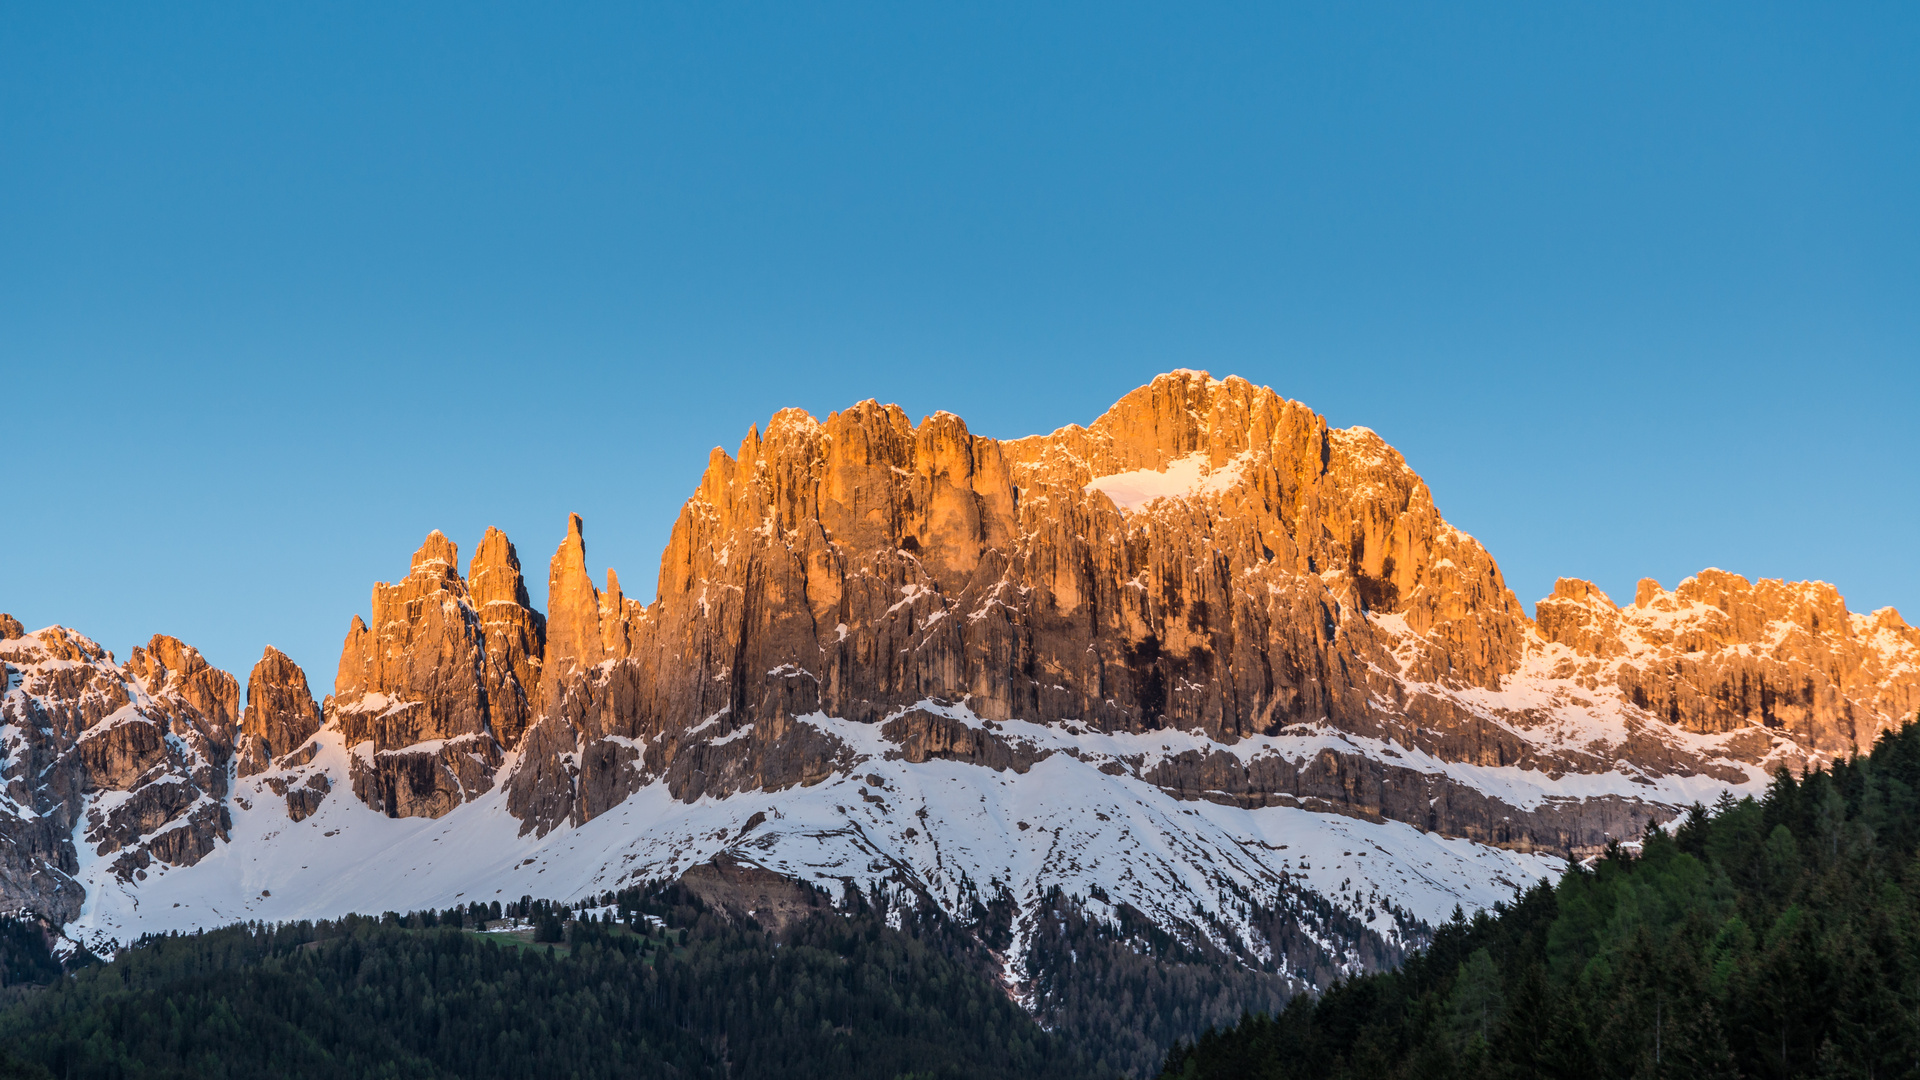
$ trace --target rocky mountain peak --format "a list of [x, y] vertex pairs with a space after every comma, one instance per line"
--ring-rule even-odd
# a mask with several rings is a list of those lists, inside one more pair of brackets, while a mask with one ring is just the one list
[[1664, 592], [1658, 581], [1652, 578], [1641, 578], [1637, 584], [1634, 602], [1635, 607], [1646, 607]]
[[222, 744], [230, 745], [239, 716], [239, 689], [237, 680], [229, 673], [211, 667], [196, 649], [168, 635], [154, 635], [146, 646], [134, 648], [124, 668], [128, 673], [140, 680], [152, 696], [173, 695], [191, 707], [197, 715], [197, 721], [210, 737]]
[[22, 624], [10, 614], [0, 613], [0, 640], [14, 639], [24, 637], [25, 630]]
[[333, 696], [345, 699], [358, 697], [367, 691], [371, 665], [370, 646], [371, 634], [361, 615], [355, 614], [351, 618], [336, 671]]
[[485, 647], [484, 670], [491, 731], [503, 748], [515, 747], [534, 717], [546, 646], [546, 618], [532, 608], [515, 548], [502, 531], [489, 527], [474, 552], [469, 573], [470, 602], [476, 610]]
[[510, 747], [531, 720], [531, 696], [537, 689], [543, 620], [520, 600], [525, 596], [511, 544], [495, 530], [486, 536], [476, 557], [488, 589], [484, 616], [458, 573], [458, 547], [435, 529], [414, 555], [408, 576], [397, 583], [374, 585], [371, 622], [354, 619], [344, 643], [335, 690], [325, 703], [326, 722], [353, 748], [353, 788], [357, 797], [393, 816], [439, 816], [490, 789], [504, 748]]
[[[1243, 381], [1183, 371], [1132, 393], [1092, 424], [1010, 443], [974, 436], [958, 416], [938, 412], [913, 426], [900, 408], [866, 401], [819, 419], [785, 409], [728, 455], [718, 448], [673, 529], [651, 609], [593, 587], [577, 517], [553, 559], [543, 701], [548, 719], [521, 759], [510, 805], [542, 831], [565, 819], [585, 820], [657, 775], [685, 798], [820, 777], [838, 752], [792, 719], [812, 712], [876, 721], [928, 700], [963, 700], [982, 718], [1074, 717], [1103, 730], [1197, 729], [1228, 743], [1306, 722], [1384, 733], [1397, 727], [1374, 703], [1398, 693], [1396, 678], [1495, 689], [1524, 651], [1531, 626], [1483, 548], [1440, 518], [1424, 485], [1373, 432], [1333, 432], [1311, 410]], [[1421, 732], [1435, 749], [1499, 730], [1448, 697], [1427, 699]], [[693, 730], [740, 739], [724, 757], [705, 750]]]
[[598, 663], [604, 652], [600, 623], [600, 594], [586, 568], [583, 521], [579, 514], [569, 514], [567, 534], [557, 549], [550, 563], [545, 661], [547, 669], [555, 673]]
[[0, 696], [0, 773], [5, 783], [0, 809], [0, 895], [58, 921], [77, 915], [85, 893], [72, 876], [80, 871], [80, 844], [102, 877], [123, 882], [144, 880], [154, 863], [191, 866], [229, 836], [230, 820], [226, 805], [238, 685], [230, 674], [210, 667], [196, 650], [173, 638], [158, 634], [123, 665], [98, 644], [61, 626], [0, 640], [0, 654], [14, 674]]
[[1579, 653], [1607, 657], [1618, 655], [1626, 649], [1620, 637], [1622, 621], [1618, 608], [1606, 593], [1590, 582], [1572, 578], [1559, 578], [1551, 595], [1537, 603], [1535, 615], [1538, 631], [1545, 640], [1567, 645]]
[[1907, 625], [1894, 607], [1884, 607], [1873, 612], [1865, 617], [1868, 631], [1876, 635], [1884, 635], [1891, 641], [1903, 642], [1909, 645], [1920, 647], [1920, 629]]
[[1567, 647], [1570, 654], [1554, 670], [1587, 686], [1615, 691], [1635, 707], [1690, 733], [1726, 735], [1733, 753], [1758, 761], [1779, 753], [1794, 766], [1866, 749], [1880, 732], [1911, 719], [1920, 707], [1920, 637], [1892, 611], [1854, 616], [1835, 588], [1824, 582], [1751, 581], [1738, 574], [1708, 568], [1667, 590], [1651, 578], [1640, 581], [1633, 605], [1617, 609], [1591, 584], [1563, 579], [1536, 608], [1538, 632], [1546, 642]]
[[431, 531], [412, 557], [410, 568], [410, 575], [419, 575], [423, 571], [455, 580], [459, 578], [458, 547], [437, 529]]
[[[475, 607], [482, 609], [493, 603], [512, 604], [526, 609], [531, 605], [516, 550], [505, 534], [496, 528], [488, 527], [472, 556], [468, 577], [471, 600]], [[451, 550], [458, 551], [453, 545], [449, 544]]]
[[113, 654], [93, 640], [62, 626], [54, 625], [21, 637], [30, 637], [33, 645], [54, 659], [77, 664], [116, 663]]
[[276, 758], [293, 753], [320, 729], [322, 719], [303, 670], [282, 652], [268, 645], [248, 677], [245, 709], [240, 722], [241, 737], [237, 745], [237, 776], [248, 777], [264, 772]]

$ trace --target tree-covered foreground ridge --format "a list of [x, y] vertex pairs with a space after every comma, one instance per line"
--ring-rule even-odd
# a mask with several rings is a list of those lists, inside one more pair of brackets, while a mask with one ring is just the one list
[[779, 936], [709, 909], [681, 886], [629, 890], [573, 907], [526, 899], [505, 906], [531, 933], [499, 933], [501, 904], [268, 927], [260, 924], [144, 938], [108, 963], [87, 963], [65, 976], [26, 924], [7, 922], [0, 944], [13, 1003], [0, 1016], [0, 1078], [624, 1078], [996, 1078], [1109, 1076], [1037, 1024], [977, 967], [966, 939], [927, 927], [915, 937], [858, 903], [799, 921]]
[[1617, 844], [1590, 866], [1571, 865], [1557, 884], [1542, 883], [1506, 905], [1439, 927], [1429, 948], [1396, 971], [1346, 980], [1319, 996], [1300, 996], [1276, 1016], [1255, 1015], [1171, 1052], [1163, 1078], [1612, 1077], [1900, 1077], [1920, 1075], [1920, 724], [1883, 736], [1870, 753], [1797, 778], [1782, 771], [1762, 797], [1695, 807], [1671, 830], [1650, 827], [1637, 853]]

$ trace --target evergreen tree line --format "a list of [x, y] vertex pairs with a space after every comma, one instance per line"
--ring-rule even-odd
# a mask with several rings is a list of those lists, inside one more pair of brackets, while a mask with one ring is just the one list
[[1724, 797], [1711, 809], [1696, 805], [1670, 831], [1650, 824], [1637, 853], [1616, 843], [1590, 867], [1571, 865], [1557, 883], [1542, 883], [1506, 905], [1437, 928], [1430, 947], [1395, 971], [1345, 980], [1318, 997], [1300, 996], [1276, 1014], [1253, 1015], [1170, 1051], [1161, 1074], [1168, 1080], [1449, 1077], [1679, 1078], [1920, 1077], [1920, 724], [1882, 737], [1870, 753], [1796, 779], [1782, 769], [1761, 799]]
[[1199, 942], [1181, 940], [1126, 904], [1116, 905], [1116, 920], [1090, 919], [1081, 900], [1055, 888], [1043, 898], [1025, 961], [1032, 980], [1030, 1003], [1036, 1016], [1094, 1064], [1131, 1076], [1152, 1076], [1175, 1041], [1232, 1021], [1247, 1010], [1277, 1010], [1295, 988], [1284, 975], [1245, 966], [1235, 957]]
[[[641, 929], [647, 914], [659, 919], [673, 911], [674, 905], [659, 898], [665, 886], [651, 885], [587, 899], [574, 906], [524, 895], [518, 901], [479, 903], [445, 909], [415, 911], [403, 916], [391, 911], [382, 916], [389, 923], [413, 930], [445, 927], [481, 930], [506, 922], [530, 926], [535, 943], [561, 943], [575, 935], [596, 933], [589, 924], [602, 927], [619, 926], [629, 930]], [[687, 913], [697, 910], [687, 906]]]
[[[1146, 1076], [1158, 1068], [1168, 1045], [1255, 1009], [1277, 1009], [1293, 990], [1284, 977], [1172, 935], [1124, 904], [1115, 923], [1088, 918], [1080, 898], [1050, 893], [1026, 953], [1030, 1017], [1007, 999], [1000, 958], [1012, 943], [1012, 900], [999, 894], [969, 922], [954, 922], [926, 900], [917, 908], [848, 890], [836, 909], [821, 895], [823, 916], [776, 940], [738, 913], [720, 913], [677, 884], [652, 883], [567, 903], [531, 897], [288, 926], [238, 926], [204, 934], [145, 936], [120, 953], [113, 976], [69, 976], [49, 998], [0, 1014], [0, 1044], [13, 1046], [12, 1067], [70, 1076], [206, 1076], [406, 1074], [410, 1076], [484, 1076], [525, 1068], [535, 1074], [744, 1074], [754, 1055], [823, 1065], [848, 1052], [877, 1076]], [[564, 966], [578, 958], [629, 1008], [660, 995], [684, 1000], [686, 979], [699, 981], [700, 1021], [651, 1010], [619, 1039], [584, 1020], [547, 1018], [554, 989], [571, 984]], [[864, 965], [871, 979], [804, 1011], [744, 960], [759, 948], [789, 965], [830, 952], [870, 931], [894, 951], [864, 943]], [[15, 995], [55, 985], [62, 965], [47, 952], [44, 925], [0, 919], [0, 980], [12, 980]], [[535, 1038], [527, 1032], [558, 1032], [602, 1048], [577, 1058], [548, 1044], [493, 1048], [489, 1038]], [[261, 1052], [214, 1037], [224, 1024], [260, 1033]], [[427, 1021], [404, 1006], [417, 993], [456, 1015]], [[886, 1016], [880, 1041], [846, 1013], [855, 1007]], [[514, 1001], [500, 1031], [487, 1026], [507, 983]], [[938, 1021], [889, 1029], [918, 1009], [939, 1010]], [[785, 1064], [763, 1074], [811, 1076]], [[519, 955], [529, 935], [541, 959]], [[888, 994], [868, 999], [883, 977]], [[518, 929], [516, 937], [473, 933]]]
[[53, 955], [47, 943], [47, 928], [36, 919], [26, 918], [0, 918], [0, 994], [18, 988], [26, 988], [51, 983], [63, 973], [63, 965]]
[[[145, 937], [107, 963], [67, 975], [0, 1012], [0, 1076], [83, 1078], [482, 1078], [743, 1077], [788, 1078], [1103, 1077], [1025, 1014], [998, 986], [928, 942], [894, 930], [871, 908], [815, 916], [776, 938], [712, 910], [678, 885], [611, 893], [573, 908], [528, 898], [512, 903], [275, 926], [241, 925], [202, 933]], [[565, 944], [532, 946], [471, 931], [495, 917], [528, 919], [543, 938], [551, 926], [564, 926]]]

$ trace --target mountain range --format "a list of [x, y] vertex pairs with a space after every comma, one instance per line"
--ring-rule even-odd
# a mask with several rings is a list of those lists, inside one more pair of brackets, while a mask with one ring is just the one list
[[121, 660], [76, 630], [1, 619], [0, 906], [33, 914], [95, 951], [149, 932], [517, 899], [598, 897], [639, 883], [679, 880], [713, 904], [777, 927], [824, 889], [890, 910], [938, 914], [991, 948], [1009, 994], [1042, 1015], [1072, 964], [1042, 939], [1070, 917], [1117, 929], [1116, 942], [1174, 941], [1187, 957], [1254, 974], [1279, 996], [1398, 962], [1456, 908], [1481, 909], [1721, 792], [1759, 792], [1773, 773], [1845, 759], [1920, 711], [1920, 634], [1891, 609], [1854, 614], [1833, 587], [1704, 570], [1669, 589], [1646, 579], [1624, 607], [1588, 582], [1562, 578], [1529, 616], [1483, 545], [1443, 520], [1420, 476], [1374, 431], [1332, 428], [1308, 407], [1244, 380], [1176, 370], [1127, 395], [1093, 423], [1007, 442], [976, 436], [947, 412], [913, 423], [900, 408], [867, 401], [822, 419], [785, 409], [727, 453], [717, 448], [675, 523], [648, 605], [589, 573], [583, 521], [574, 515], [549, 563], [546, 611], [532, 607], [516, 547], [491, 528], [469, 553], [436, 531], [348, 625], [330, 691], [270, 646], [242, 684], [164, 634]]

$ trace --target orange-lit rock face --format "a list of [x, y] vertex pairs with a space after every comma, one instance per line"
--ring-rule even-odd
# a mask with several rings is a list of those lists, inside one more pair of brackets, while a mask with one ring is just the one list
[[[1423, 481], [1372, 431], [1331, 429], [1309, 408], [1242, 381], [1182, 371], [1130, 394], [1091, 425], [1008, 442], [972, 436], [959, 418], [940, 413], [914, 425], [899, 408], [867, 402], [820, 420], [786, 409], [730, 456], [716, 450], [663, 555], [656, 602], [645, 608], [593, 587], [577, 520], [552, 565], [554, 631], [548, 643], [545, 732], [527, 747], [510, 804], [536, 828], [593, 816], [656, 776], [684, 797], [808, 781], [793, 742], [814, 736], [794, 719], [816, 710], [868, 722], [897, 715], [927, 697], [964, 702], [983, 719], [1074, 720], [1105, 731], [1200, 730], [1222, 744], [1290, 732], [1325, 731], [1413, 748], [1438, 760], [1558, 773], [1612, 771], [1623, 759], [1648, 775], [1751, 780], [1750, 764], [1797, 764], [1850, 746], [1834, 726], [1795, 725], [1780, 671], [1758, 660], [1725, 661], [1725, 684], [1683, 691], [1650, 638], [1589, 587], [1570, 583], [1543, 604], [1536, 630], [1483, 547], [1441, 518]], [[1300, 801], [1522, 847], [1582, 848], [1637, 829], [1647, 809], [1632, 798], [1523, 813], [1371, 751], [1256, 770], [1230, 756], [1183, 756], [1155, 763], [1148, 778], [1169, 789], [1243, 802]], [[1883, 657], [1829, 681], [1863, 688], [1827, 712], [1854, 717], [1846, 738], [1866, 739], [1914, 709], [1900, 659]], [[1824, 617], [1807, 608], [1805, 652], [1832, 651], [1857, 622], [1832, 597]], [[1889, 614], [1869, 620], [1884, 643], [1910, 633]], [[1747, 714], [1707, 705], [1744, 693], [1753, 701]], [[1690, 597], [1716, 579], [1706, 574], [1680, 591]]]
[[1572, 650], [1560, 663], [1561, 672], [1591, 688], [1614, 690], [1641, 709], [1689, 732], [1713, 734], [1759, 729], [1784, 736], [1816, 756], [1837, 756], [1869, 748], [1876, 735], [1920, 712], [1920, 634], [1889, 608], [1867, 615], [1850, 613], [1834, 587], [1820, 582], [1750, 581], [1736, 574], [1707, 569], [1668, 592], [1650, 580], [1643, 581], [1633, 604], [1621, 610], [1590, 584], [1564, 578], [1537, 610], [1541, 635]]
[[[819, 422], [790, 409], [743, 443], [736, 459], [717, 454], [674, 528], [650, 621], [668, 665], [682, 673], [673, 711], [758, 710], [762, 699], [857, 717], [876, 716], [926, 696], [965, 697], [982, 717], [1090, 718], [1106, 729], [1199, 728], [1224, 739], [1321, 718], [1360, 720], [1366, 712], [1368, 663], [1388, 660], [1363, 612], [1397, 616], [1435, 646], [1418, 663], [1422, 678], [1489, 688], [1516, 665], [1527, 620], [1484, 549], [1440, 520], [1421, 481], [1372, 433], [1330, 431], [1312, 411], [1244, 382], [1175, 374], [1131, 394], [1091, 426], [1007, 443], [971, 436], [959, 418], [940, 413], [914, 428], [898, 409], [866, 403]], [[1127, 473], [1196, 474], [1188, 494], [1121, 506], [1097, 482]]]
[[436, 530], [413, 556], [409, 575], [397, 583], [374, 586], [370, 625], [355, 617], [344, 644], [334, 692], [325, 703], [327, 721], [353, 750], [353, 791], [371, 805], [397, 816], [437, 816], [491, 789], [502, 751], [516, 745], [531, 719], [539, 677], [546, 620], [529, 607], [516, 553], [503, 534], [489, 529], [472, 562], [473, 587], [458, 572], [458, 547]]
[[[822, 419], [784, 410], [730, 455], [717, 450], [675, 524], [650, 606], [625, 598], [614, 573], [595, 585], [578, 516], [549, 563], [549, 611], [542, 634], [504, 537], [490, 532], [466, 585], [449, 542], [429, 537], [408, 580], [375, 590], [375, 624], [348, 634], [330, 722], [368, 748], [354, 790], [391, 812], [440, 813], [487, 786], [501, 749], [520, 751], [507, 804], [533, 831], [594, 817], [655, 779], [683, 798], [817, 782], [845, 761], [845, 748], [803, 719], [816, 711], [870, 723], [902, 716], [927, 699], [962, 702], [982, 719], [1079, 723], [1104, 732], [1200, 731], [1222, 748], [1137, 762], [1137, 774], [1168, 790], [1248, 805], [1306, 804], [1524, 848], [1588, 849], [1672, 808], [1636, 793], [1521, 808], [1435, 769], [1448, 762], [1548, 776], [1630, 772], [1644, 780], [1696, 776], [1733, 784], [1862, 745], [1915, 710], [1913, 633], [1891, 613], [1853, 617], [1829, 588], [1746, 582], [1714, 571], [1622, 610], [1586, 583], [1564, 582], [1529, 621], [1488, 552], [1441, 517], [1426, 486], [1387, 443], [1366, 429], [1333, 430], [1309, 408], [1243, 381], [1176, 371], [1128, 395], [1092, 424], [1007, 442], [977, 436], [944, 412], [914, 423], [898, 408], [866, 402]], [[1335, 742], [1251, 760], [1224, 748], [1255, 740], [1313, 736]], [[431, 740], [405, 759], [381, 757]]]
[[237, 750], [237, 776], [248, 777], [265, 771], [274, 759], [295, 751], [320, 729], [321, 714], [312, 696], [304, 672], [288, 656], [269, 646], [249, 675], [246, 694], [248, 702], [240, 723], [241, 735]]
[[979, 767], [1015, 784], [1074, 759], [1092, 773], [1146, 782], [1175, 797], [1251, 807], [1300, 806], [1529, 850], [1585, 854], [1697, 798], [1849, 752], [1920, 711], [1920, 635], [1891, 610], [1853, 615], [1830, 585], [1757, 581], [1709, 570], [1668, 590], [1647, 581], [1625, 608], [1588, 583], [1564, 578], [1529, 620], [1483, 547], [1447, 523], [1402, 457], [1367, 429], [1334, 430], [1308, 408], [1242, 381], [1178, 371], [1128, 395], [1092, 424], [1006, 442], [976, 436], [948, 413], [913, 423], [899, 408], [867, 402], [821, 419], [787, 409], [729, 454], [717, 450], [674, 526], [651, 605], [626, 598], [615, 573], [596, 585], [578, 516], [548, 563], [548, 614], [532, 610], [516, 550], [497, 529], [482, 536], [463, 577], [456, 545], [430, 533], [399, 582], [375, 585], [367, 618], [351, 620], [331, 694], [318, 709], [299, 667], [270, 648], [251, 672], [243, 714], [237, 682], [180, 641], [158, 635], [121, 666], [100, 646], [59, 626], [32, 633], [1, 615], [0, 765], [0, 901], [64, 920], [80, 910], [81, 847], [122, 882], [200, 860], [230, 833], [229, 802], [316, 831], [349, 798], [395, 816], [441, 816], [504, 784], [504, 806], [532, 833], [601, 816], [650, 783], [686, 800], [809, 786], [862, 770], [875, 757], [938, 768]]
[[490, 527], [476, 548], [470, 564], [470, 602], [478, 617], [485, 653], [482, 669], [492, 733], [505, 747], [514, 747], [535, 715], [544, 646], [545, 618], [531, 607], [517, 554], [505, 534]]

